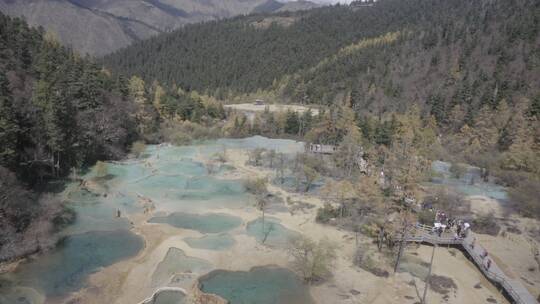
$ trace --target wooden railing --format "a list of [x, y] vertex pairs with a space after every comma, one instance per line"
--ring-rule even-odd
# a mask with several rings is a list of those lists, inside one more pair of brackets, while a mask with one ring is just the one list
[[406, 237], [406, 242], [424, 243], [428, 243], [436, 245], [459, 245], [464, 248], [485, 276], [492, 281], [498, 283], [507, 293], [515, 303], [522, 304], [536, 304], [538, 303], [534, 297], [528, 293], [524, 286], [521, 288], [527, 292], [525, 299], [519, 292], [517, 292], [513, 284], [522, 284], [516, 281], [512, 282], [503, 274], [501, 275], [489, 270], [484, 267], [484, 260], [474, 249], [469, 241], [473, 237], [471, 231], [468, 237], [464, 238], [444, 237], [440, 237], [434, 234], [433, 227], [427, 225], [417, 224], [415, 228], [415, 233]]
[[506, 277], [498, 274], [483, 267], [483, 261], [482, 257], [477, 254], [470, 245], [463, 240], [461, 244], [462, 246], [469, 254], [487, 278], [501, 285], [501, 286], [516, 303], [521, 304], [530, 304], [522, 298], [522, 297], [515, 289]]

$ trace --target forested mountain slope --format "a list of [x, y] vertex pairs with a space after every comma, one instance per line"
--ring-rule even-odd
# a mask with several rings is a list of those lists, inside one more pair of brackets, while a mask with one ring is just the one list
[[75, 174], [81, 167], [101, 159], [113, 159], [123, 156], [127, 147], [137, 136], [136, 105], [128, 98], [123, 82], [112, 78], [91, 61], [83, 59], [44, 34], [43, 29], [30, 29], [24, 21], [0, 15], [0, 261], [34, 252], [54, 244], [54, 240], [48, 239], [53, 232], [68, 221], [72, 214], [60, 203], [44, 193], [49, 189], [45, 181], [53, 181], [71, 172]]
[[201, 90], [229, 89], [237, 91], [254, 91], [260, 88], [269, 88], [274, 80], [278, 80], [285, 75], [316, 64], [325, 57], [333, 54], [342, 47], [365, 37], [378, 35], [390, 30], [400, 30], [405, 23], [417, 20], [417, 10], [408, 5], [388, 5], [382, 3], [378, 6], [383, 8], [375, 10], [360, 9], [356, 11], [346, 6], [323, 8], [297, 13], [280, 13], [278, 17], [289, 18], [292, 22], [284, 26], [277, 23], [273, 26], [260, 28], [256, 25], [265, 19], [275, 20], [276, 16], [258, 15], [243, 17], [188, 26], [183, 29], [140, 42], [105, 59], [106, 64], [118, 70], [131, 74], [138, 74], [149, 80], [154, 78], [163, 83], [175, 83], [184, 88]]
[[282, 10], [297, 10], [313, 8], [316, 4], [305, 1], [286, 3], [277, 2], [273, 0], [214, 0], [207, 1], [189, 0], [28, 0], [22, 1], [0, 0], [0, 11], [13, 16], [24, 16], [31, 25], [40, 25], [55, 33], [63, 44], [71, 46], [79, 52], [95, 55], [103, 55], [128, 45], [135, 41], [141, 40], [162, 32], [170, 31], [189, 23], [193, 23], [245, 14], [255, 11], [260, 12], [268, 12]]
[[[477, 85], [485, 79], [489, 79], [489, 88], [494, 90], [494, 81], [499, 83], [499, 91], [507, 91], [508, 83], [503, 84], [505, 76], [520, 75], [513, 79], [526, 82], [528, 88], [538, 87], [538, 77], [532, 77], [537, 73], [539, 13], [538, 1], [528, 0], [506, 1], [453, 1], [384, 0], [371, 7], [351, 8], [347, 6], [328, 7], [300, 13], [281, 15], [295, 21], [292, 25], [261, 28], [254, 25], [266, 16], [250, 16], [192, 26], [139, 43], [106, 58], [105, 63], [116, 70], [129, 74], [138, 74], [146, 79], [211, 93], [230, 90], [244, 92], [275, 88], [277, 84], [285, 85], [287, 96], [294, 96], [290, 89], [302, 83], [306, 85], [307, 95], [312, 103], [331, 103], [338, 93], [345, 93], [353, 88], [363, 91], [372, 84], [384, 90], [382, 100], [399, 99], [408, 102], [414, 97], [422, 101], [437, 93], [448, 99], [464, 81]], [[363, 39], [375, 38], [394, 33], [389, 40], [363, 46]], [[486, 93], [487, 87], [473, 91], [474, 99]], [[505, 94], [496, 94], [500, 99]], [[366, 80], [367, 76], [377, 79]]]

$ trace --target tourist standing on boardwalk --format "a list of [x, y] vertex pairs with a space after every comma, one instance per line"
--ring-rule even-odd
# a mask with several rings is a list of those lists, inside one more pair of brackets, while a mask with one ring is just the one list
[[488, 259], [486, 263], [486, 270], [489, 270], [491, 265], [491, 259]]
[[463, 230], [463, 236], [461, 237], [465, 237], [463, 238], [467, 237], [467, 236], [469, 232], [470, 224], [466, 222], [465, 222], [463, 226], [464, 227]]

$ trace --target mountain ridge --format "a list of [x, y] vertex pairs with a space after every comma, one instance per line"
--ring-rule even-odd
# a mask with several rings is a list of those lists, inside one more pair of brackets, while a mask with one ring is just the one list
[[0, 11], [11, 16], [23, 16], [32, 26], [42, 26], [47, 30], [56, 34], [59, 41], [63, 44], [71, 47], [83, 54], [87, 53], [91, 55], [102, 56], [129, 45], [136, 41], [146, 39], [157, 34], [174, 30], [188, 24], [207, 21], [252, 13], [257, 7], [257, 12], [267, 12], [309, 9], [319, 5], [305, 1], [283, 3], [272, 0], [228, 0], [224, 1], [210, 0], [202, 2], [190, 0], [39, 0], [20, 1], [0, 0]]

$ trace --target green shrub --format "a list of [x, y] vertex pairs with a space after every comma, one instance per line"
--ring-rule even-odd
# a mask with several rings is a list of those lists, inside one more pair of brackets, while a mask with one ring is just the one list
[[540, 186], [540, 182], [531, 178], [531, 179], [523, 181], [517, 186], [512, 188], [508, 191], [510, 199], [513, 204], [519, 212], [525, 216], [530, 217], [540, 218], [540, 197], [539, 192]]
[[356, 249], [353, 261], [354, 264], [362, 269], [367, 271], [379, 277], [389, 277], [389, 272], [381, 268], [377, 267], [377, 263], [368, 249], [367, 246], [360, 246]]
[[95, 166], [96, 174], [97, 177], [102, 178], [108, 175], [108, 167], [106, 163], [101, 161], [98, 161]]
[[484, 215], [480, 216], [473, 220], [472, 224], [472, 228], [474, 232], [482, 234], [486, 234], [494, 236], [498, 235], [501, 229], [501, 228], [496, 221], [494, 215], [492, 214], [487, 214], [489, 215]]
[[421, 224], [428, 225], [433, 225], [433, 223], [435, 219], [435, 212], [434, 212], [430, 210], [421, 210], [423, 211], [418, 212], [417, 217], [418, 215], [418, 220]]
[[371, 238], [377, 238], [379, 234], [380, 224], [375, 220], [368, 220], [368, 223], [366, 223], [360, 226], [360, 232], [364, 235]]
[[163, 123], [160, 130], [160, 134], [163, 140], [170, 142], [176, 145], [186, 145], [191, 144], [193, 140], [198, 140], [213, 139], [218, 138], [222, 136], [222, 134], [220, 126], [205, 126], [200, 124], [187, 121], [182, 122], [171, 122]]
[[61, 212], [58, 213], [53, 219], [54, 230], [59, 231], [71, 224], [75, 222], [77, 216], [76, 211], [71, 208], [64, 206], [63, 205]]
[[193, 138], [188, 134], [181, 131], [172, 134], [170, 140], [174, 145], [188, 145], [192, 142]]
[[509, 187], [516, 187], [525, 182], [530, 178], [529, 174], [523, 172], [507, 170], [499, 170], [495, 172], [497, 180], [497, 183]]
[[263, 195], [267, 193], [267, 180], [264, 178], [257, 178], [253, 179], [249, 179], [245, 181], [244, 182], [244, 186], [247, 192], [248, 192], [255, 195]]
[[449, 170], [455, 178], [459, 179], [460, 178], [467, 172], [467, 168], [465, 165], [458, 163], [452, 163], [450, 168]]
[[137, 157], [139, 157], [143, 154], [146, 149], [146, 145], [144, 142], [140, 141], [135, 141], [137, 142], [134, 142], [131, 148], [131, 152]]
[[339, 215], [339, 209], [337, 208], [332, 207], [330, 204], [326, 204], [323, 208], [318, 208], [316, 217], [316, 221], [320, 223], [327, 223], [333, 218], [337, 218]]

